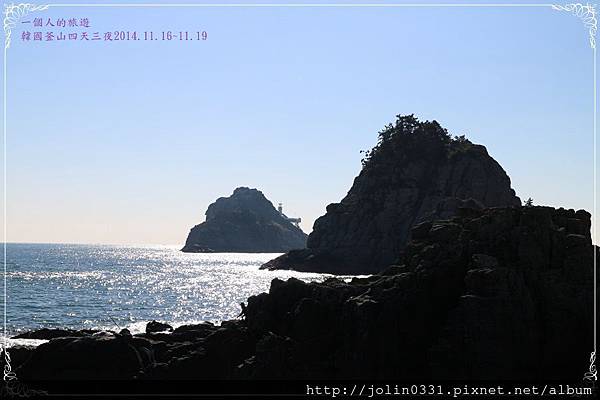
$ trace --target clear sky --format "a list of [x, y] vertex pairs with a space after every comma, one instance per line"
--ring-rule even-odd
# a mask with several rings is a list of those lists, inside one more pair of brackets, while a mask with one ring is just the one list
[[[238, 186], [258, 187], [274, 203], [283, 202], [288, 215], [302, 217], [302, 227], [307, 233], [328, 204], [342, 199], [360, 169], [361, 151], [374, 145], [378, 131], [398, 114], [415, 114], [422, 119], [436, 119], [453, 134], [465, 134], [474, 142], [484, 144], [511, 177], [513, 187], [522, 199], [532, 197], [537, 204], [592, 210], [593, 200], [592, 54], [586, 29], [577, 17], [546, 8], [52, 8], [26, 17], [90, 19], [90, 29], [71, 28], [71, 32], [144, 31], [208, 31], [207, 41], [100, 41], [24, 42], [22, 31], [38, 31], [30, 23], [16, 26], [8, 53], [7, 242], [45, 242], [182, 244], [192, 226], [203, 221], [206, 207], [218, 197], [228, 195]], [[50, 27], [41, 31], [69, 31]]]

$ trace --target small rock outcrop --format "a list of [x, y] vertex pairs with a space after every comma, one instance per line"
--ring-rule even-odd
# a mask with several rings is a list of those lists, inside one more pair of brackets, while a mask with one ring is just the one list
[[248, 298], [244, 320], [224, 321], [219, 327], [208, 323], [178, 327], [171, 333], [154, 333], [125, 336], [116, 334], [79, 337], [57, 338], [19, 356], [21, 363], [15, 371], [20, 379], [144, 379], [153, 380], [222, 379], [379, 379], [401, 381], [457, 380], [580, 381], [589, 366], [590, 353], [593, 349], [593, 292], [594, 252], [599, 253], [590, 241], [590, 213], [545, 207], [465, 209], [452, 218], [419, 224], [412, 231], [412, 239], [398, 263], [375, 275], [355, 278], [349, 283], [333, 277], [322, 283], [308, 283], [292, 278], [286, 281], [273, 279], [269, 292]]
[[12, 337], [14, 339], [29, 339], [44, 340], [48, 340], [61, 337], [79, 337], [90, 336], [99, 332], [99, 330], [79, 330], [56, 328], [43, 328], [35, 331], [25, 332]]
[[146, 333], [151, 333], [164, 332], [166, 331], [171, 332], [173, 331], [173, 327], [171, 325], [154, 320], [149, 322], [148, 322], [145, 329]]
[[307, 249], [291, 252], [264, 265], [265, 269], [292, 269], [302, 271], [342, 274], [364, 274], [375, 273], [398, 260], [406, 244], [410, 240], [412, 227], [425, 221], [451, 217], [462, 207], [472, 208], [520, 206], [521, 202], [511, 187], [510, 179], [503, 169], [488, 153], [484, 146], [474, 144], [463, 137], [452, 138], [436, 121], [421, 122], [412, 116], [399, 116], [395, 124], [387, 126], [379, 135], [379, 143], [364, 155], [362, 170], [344, 199], [339, 203], [328, 205], [324, 216], [317, 219], [307, 241]]
[[307, 235], [274, 207], [272, 203], [259, 190], [242, 187], [236, 189], [230, 197], [223, 197], [218, 199], [207, 208], [206, 215], [206, 221], [192, 228], [187, 239], [182, 251], [187, 252], [251, 252], [280, 253], [295, 249], [305, 248]]

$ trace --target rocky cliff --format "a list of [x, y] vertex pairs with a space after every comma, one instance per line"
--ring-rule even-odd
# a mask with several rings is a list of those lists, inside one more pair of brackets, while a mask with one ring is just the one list
[[274, 208], [273, 204], [259, 190], [241, 187], [236, 189], [230, 197], [223, 197], [218, 199], [207, 208], [206, 215], [206, 221], [193, 227], [190, 232], [182, 251], [187, 252], [271, 252], [275, 253], [304, 248], [306, 243], [306, 235], [301, 229], [290, 222], [287, 218]]
[[221, 326], [203, 324], [180, 327], [169, 333], [147, 333], [133, 336], [114, 334], [52, 339], [35, 350], [19, 354], [17, 374], [21, 379], [240, 379], [388, 379], [417, 382], [441, 379], [478, 380], [559, 380], [579, 382], [589, 367], [589, 359], [593, 346], [593, 285], [594, 251], [590, 235], [590, 216], [588, 212], [542, 207], [480, 209], [462, 208], [454, 218], [422, 223], [412, 229], [411, 240], [398, 264], [367, 278], [355, 278], [350, 282], [332, 278], [322, 283], [306, 283], [293, 278], [286, 281], [273, 280], [270, 291], [250, 298], [245, 311], [245, 319], [224, 322]]
[[396, 122], [379, 133], [379, 143], [365, 154], [362, 170], [346, 196], [341, 202], [327, 206], [326, 214], [317, 220], [307, 242], [307, 249], [291, 252], [266, 264], [263, 268], [351, 274], [375, 273], [397, 260], [411, 236], [411, 228], [424, 221], [451, 217], [461, 206], [477, 207], [520, 206], [521, 202], [511, 187], [510, 179], [502, 168], [488, 153], [484, 146], [473, 144], [463, 137], [452, 138], [437, 122], [420, 122], [413, 116], [398, 116]]

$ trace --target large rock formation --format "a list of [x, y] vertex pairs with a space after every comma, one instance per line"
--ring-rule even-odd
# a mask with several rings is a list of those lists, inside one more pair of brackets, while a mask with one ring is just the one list
[[187, 252], [268, 252], [279, 253], [294, 249], [304, 248], [306, 243], [306, 234], [275, 209], [272, 203], [258, 190], [244, 187], [236, 188], [231, 197], [223, 197], [218, 199], [207, 208], [206, 215], [206, 221], [192, 228], [187, 239], [182, 251]]
[[379, 135], [379, 143], [364, 157], [362, 170], [345, 198], [340, 203], [328, 205], [326, 214], [317, 220], [307, 242], [307, 249], [291, 252], [266, 264], [264, 268], [336, 273], [341, 274], [374, 273], [397, 260], [410, 238], [411, 228], [424, 221], [449, 217], [455, 214], [458, 208], [465, 206], [476, 207], [520, 206], [521, 202], [511, 187], [510, 179], [502, 168], [487, 152], [484, 146], [474, 144], [462, 137], [453, 138], [436, 122], [421, 122], [412, 116], [399, 116], [395, 124], [387, 126]]
[[522, 380], [579, 382], [589, 367], [589, 359], [593, 346], [593, 285], [594, 251], [590, 235], [590, 216], [588, 212], [542, 207], [478, 209], [460, 209], [457, 217], [420, 224], [412, 230], [412, 239], [398, 265], [389, 267], [379, 274], [346, 282], [333, 278], [321, 283], [307, 283], [294, 279], [273, 281], [269, 292], [251, 297], [245, 310], [245, 320], [225, 321], [220, 327], [205, 323], [177, 328], [172, 334], [153, 333], [130, 336], [117, 335], [54, 339], [27, 355], [21, 354], [17, 375], [22, 379], [118, 378], [159, 380], [206, 379], [391, 379], [395, 381], [427, 382], [431, 380]]

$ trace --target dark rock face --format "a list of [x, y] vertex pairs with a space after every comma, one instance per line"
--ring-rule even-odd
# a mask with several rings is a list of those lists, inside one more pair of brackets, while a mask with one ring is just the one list
[[578, 211], [540, 207], [526, 207], [519, 209], [491, 209], [469, 218], [457, 218], [461, 229], [457, 236], [458, 246], [449, 253], [453, 241], [444, 241], [432, 236], [437, 223], [433, 223], [428, 235], [411, 243], [407, 249], [407, 265], [415, 270], [446, 267], [462, 258], [463, 269], [460, 295], [448, 313], [433, 346], [428, 351], [433, 375], [451, 379], [467, 376], [476, 376], [482, 379], [510, 379], [514, 376], [551, 379], [582, 376], [586, 369], [592, 332], [588, 327], [592, 324], [594, 252], [599, 250], [591, 245], [590, 226], [590, 214], [582, 210]]
[[[171, 333], [155, 333], [124, 337], [114, 336], [55, 339], [37, 348], [17, 371], [18, 375], [68, 378], [86, 376], [94, 366], [107, 366], [106, 373], [126, 378], [155, 379], [312, 379], [385, 379], [421, 381], [432, 379], [580, 380], [589, 365], [589, 357], [593, 347], [593, 252], [600, 253], [590, 242], [590, 216], [587, 212], [543, 207], [463, 209], [454, 218], [423, 223], [413, 228], [412, 237], [398, 265], [390, 266], [379, 274], [346, 282], [333, 278], [321, 283], [306, 283], [293, 278], [286, 281], [273, 280], [270, 291], [250, 298], [246, 307], [244, 320], [228, 321], [217, 327], [209, 323], [179, 327]], [[110, 370], [116, 365], [122, 365], [118, 371]]]
[[[424, 221], [452, 217], [460, 207], [478, 208], [521, 205], [520, 200], [511, 188], [510, 179], [502, 168], [488, 153], [484, 146], [473, 144], [463, 137], [451, 139], [447, 132], [436, 122], [420, 122], [412, 116], [399, 117], [394, 126], [390, 125], [379, 134], [379, 144], [367, 154], [363, 162], [363, 168], [347, 195], [340, 203], [328, 205], [326, 214], [316, 221], [307, 242], [308, 250], [289, 254], [265, 264], [264, 269], [291, 269], [303, 271], [353, 274], [374, 273], [397, 261], [406, 244], [411, 239], [411, 228]], [[328, 258], [330, 262], [322, 263], [322, 258]]]
[[[280, 342], [268, 355], [256, 358], [246, 370], [253, 377], [289, 375], [307, 377], [370, 378], [493, 379], [581, 379], [589, 364], [589, 357], [593, 344], [593, 249], [590, 236], [590, 216], [587, 212], [541, 207], [487, 209], [482, 211], [464, 210], [465, 214], [452, 219], [419, 225], [413, 229], [413, 239], [406, 249], [401, 266], [395, 266], [368, 278], [355, 278], [350, 285], [333, 280], [320, 285], [291, 280], [286, 282], [274, 281], [269, 294], [251, 298], [248, 307], [248, 323], [258, 325], [280, 336]], [[281, 352], [285, 344], [287, 339], [289, 359], [275, 367], [271, 366], [271, 352]], [[321, 337], [316, 345], [309, 339]]]
[[259, 190], [241, 187], [236, 189], [230, 197], [220, 198], [209, 206], [206, 212], [206, 221], [192, 228], [187, 239], [182, 251], [187, 252], [283, 252], [293, 249], [305, 248], [307, 235], [299, 228], [290, 222], [276, 210], [271, 202]]

